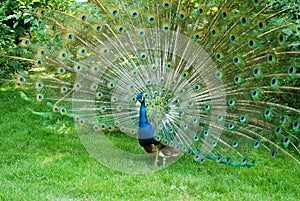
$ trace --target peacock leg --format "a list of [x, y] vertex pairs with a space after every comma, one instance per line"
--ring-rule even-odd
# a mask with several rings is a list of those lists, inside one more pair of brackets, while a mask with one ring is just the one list
[[159, 153], [159, 149], [158, 146], [154, 146], [156, 147], [156, 155], [155, 162], [155, 166], [157, 166]]

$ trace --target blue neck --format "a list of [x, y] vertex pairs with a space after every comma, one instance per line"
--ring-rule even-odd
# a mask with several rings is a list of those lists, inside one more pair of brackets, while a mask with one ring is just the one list
[[139, 123], [139, 127], [145, 127], [149, 126], [149, 121], [148, 123], [146, 111], [145, 101], [144, 100], [141, 104], [140, 109]]

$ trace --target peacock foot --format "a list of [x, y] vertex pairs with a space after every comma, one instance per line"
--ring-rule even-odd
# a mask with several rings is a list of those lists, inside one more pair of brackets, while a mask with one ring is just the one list
[[164, 158], [166, 158], [175, 157], [179, 155], [179, 153], [175, 151], [174, 152], [171, 148], [167, 147], [165, 148], [161, 150], [160, 149], [159, 156], [160, 156]]

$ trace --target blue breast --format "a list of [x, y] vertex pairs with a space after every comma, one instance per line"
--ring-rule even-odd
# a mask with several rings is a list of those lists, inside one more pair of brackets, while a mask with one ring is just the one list
[[153, 138], [154, 136], [154, 131], [152, 126], [149, 122], [148, 125], [149, 126], [143, 127], [139, 127], [138, 132], [138, 138], [141, 139], [146, 139]]

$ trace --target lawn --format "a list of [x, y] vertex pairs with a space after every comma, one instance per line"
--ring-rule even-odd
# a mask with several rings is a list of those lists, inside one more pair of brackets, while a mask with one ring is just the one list
[[[181, 158], [172, 165], [162, 170], [149, 174], [128, 174], [114, 171], [104, 166], [88, 154], [76, 133], [72, 120], [60, 117], [43, 118], [33, 114], [27, 110], [31, 103], [21, 99], [19, 93], [15, 90], [4, 86], [0, 92], [0, 200], [119, 200], [256, 200], [300, 200], [300, 165], [287, 157], [280, 156], [273, 160], [264, 157], [255, 167], [249, 168], [233, 167], [210, 161], [200, 164], [194, 162], [192, 157], [186, 156]], [[139, 144], [124, 140], [128, 149]], [[123, 138], [127, 137], [117, 134]]]

